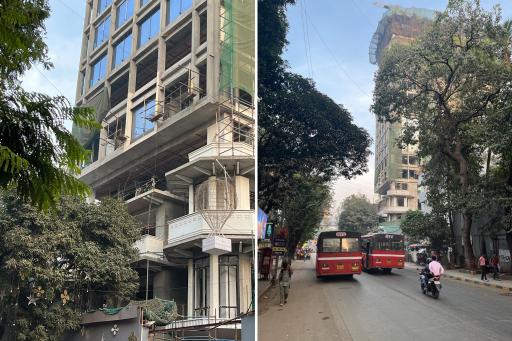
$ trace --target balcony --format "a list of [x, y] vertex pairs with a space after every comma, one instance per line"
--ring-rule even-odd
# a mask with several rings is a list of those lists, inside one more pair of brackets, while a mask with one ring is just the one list
[[164, 240], [160, 238], [150, 235], [144, 235], [141, 239], [137, 240], [134, 245], [139, 251], [139, 260], [143, 259], [156, 262], [163, 263], [167, 263], [167, 262], [163, 254], [163, 250]]
[[[170, 221], [168, 234], [169, 238], [168, 243], [164, 248], [171, 248], [185, 244], [193, 245], [197, 240], [205, 238], [211, 233], [211, 229], [199, 212], [197, 212]], [[254, 210], [238, 210], [233, 212], [222, 229], [222, 232], [226, 238], [237, 240], [253, 239], [255, 229], [254, 222]]]
[[386, 196], [394, 196], [411, 197], [409, 198], [417, 197], [417, 190], [416, 192], [415, 190], [416, 194], [414, 192], [407, 190], [405, 190], [389, 189], [386, 194]]
[[254, 156], [254, 149], [252, 145], [244, 142], [223, 142], [219, 143], [210, 143], [201, 148], [189, 153], [189, 161], [194, 162], [199, 159], [204, 158], [212, 158], [221, 156]]
[[391, 214], [396, 213], [394, 214], [400, 213], [398, 214], [405, 213], [410, 210], [412, 210], [413, 209], [409, 207], [393, 206], [384, 206], [386, 207], [379, 208], [378, 214], [380, 215]]

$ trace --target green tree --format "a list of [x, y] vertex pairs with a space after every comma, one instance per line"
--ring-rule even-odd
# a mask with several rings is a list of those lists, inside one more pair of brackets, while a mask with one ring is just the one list
[[312, 238], [316, 232], [323, 217], [324, 211], [330, 206], [331, 200], [331, 192], [328, 184], [318, 177], [306, 177], [299, 174], [294, 174], [290, 180], [287, 195], [289, 199], [282, 203], [277, 215], [280, 223], [287, 227], [289, 232], [288, 249], [290, 259], [292, 258], [298, 245]]
[[338, 226], [340, 230], [356, 231], [357, 232], [366, 233], [378, 226], [379, 219], [376, 206], [369, 202], [368, 198], [363, 195], [353, 194], [344, 199], [340, 208], [341, 210], [338, 220]]
[[416, 241], [420, 241], [428, 238], [430, 241], [433, 249], [439, 250], [448, 245], [450, 237], [450, 230], [447, 222], [445, 218], [434, 214], [426, 214], [418, 210], [413, 211], [411, 210], [406, 213], [402, 221], [400, 226], [404, 234]]
[[101, 127], [95, 120], [94, 113], [89, 109], [71, 107], [69, 101], [62, 96], [52, 97], [38, 93], [31, 93], [24, 90], [19, 80], [32, 65], [36, 63], [49, 70], [52, 66], [47, 56], [47, 47], [44, 41], [45, 29], [44, 22], [50, 14], [48, 2], [43, 0], [33, 1], [13, 0], [1, 2], [0, 11], [0, 85], [0, 188], [15, 187], [21, 199], [27, 199], [41, 208], [47, 208], [56, 204], [62, 195], [76, 195], [83, 196], [89, 193], [89, 187], [75, 178], [80, 172], [80, 165], [88, 159], [88, 153], [64, 126], [65, 120], [70, 120], [77, 126], [92, 129]]
[[[441, 167], [452, 170], [448, 190], [452, 190], [451, 199], [456, 199], [455, 208], [462, 213], [465, 262], [467, 268], [475, 267], [475, 258], [471, 244], [470, 233], [473, 219], [483, 198], [479, 189], [480, 173], [482, 166], [483, 143], [479, 139], [479, 126], [491, 112], [503, 109], [506, 105], [498, 96], [509, 87], [510, 66], [506, 61], [507, 33], [500, 21], [500, 12], [498, 7], [487, 13], [476, 0], [450, 0], [446, 10], [436, 18], [431, 28], [419, 39], [407, 46], [393, 45], [384, 58], [375, 79], [376, 83], [372, 110], [379, 118], [391, 120], [407, 119], [401, 142], [405, 144], [418, 144], [418, 155], [426, 161], [424, 172], [428, 175], [431, 170]], [[429, 188], [433, 185], [426, 183]]]
[[258, 31], [259, 41], [263, 44], [258, 51], [259, 104], [258, 123], [258, 152], [259, 160], [258, 185], [260, 205], [265, 211], [279, 210], [292, 186], [288, 183], [295, 173], [307, 177], [318, 177], [327, 182], [338, 176], [350, 177], [365, 172], [371, 139], [366, 131], [353, 124], [351, 115], [346, 109], [338, 105], [327, 96], [319, 92], [312, 81], [301, 76], [287, 71], [287, 65], [281, 56], [287, 43], [286, 36], [288, 25], [286, 18], [286, 6], [294, 4], [294, 0], [258, 0]]
[[61, 200], [56, 208], [45, 213], [22, 201], [12, 192], [2, 192], [0, 201], [0, 317], [8, 340], [60, 340], [65, 331], [77, 329], [81, 321], [81, 313], [89, 309], [101, 307], [102, 300], [106, 298], [111, 306], [125, 303], [138, 287], [138, 276], [130, 265], [137, 258], [137, 250], [132, 246], [139, 236], [139, 226], [128, 213], [123, 203], [112, 199], [89, 205], [81, 200], [67, 197]]

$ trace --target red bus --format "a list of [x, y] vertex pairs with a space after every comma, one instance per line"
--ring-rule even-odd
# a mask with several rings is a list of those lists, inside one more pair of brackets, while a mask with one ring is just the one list
[[316, 274], [317, 278], [325, 276], [338, 275], [344, 275], [353, 276], [353, 274], [360, 274], [362, 270], [361, 265], [362, 260], [361, 245], [361, 234], [357, 232], [345, 231], [327, 231], [319, 233], [317, 244]]
[[362, 236], [362, 247], [363, 267], [364, 271], [380, 268], [386, 273], [390, 273], [393, 268], [403, 269], [405, 260], [404, 239], [403, 235], [397, 234], [372, 233]]

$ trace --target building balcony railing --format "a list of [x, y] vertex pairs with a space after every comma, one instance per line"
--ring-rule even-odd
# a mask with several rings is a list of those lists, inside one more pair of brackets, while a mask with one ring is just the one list
[[391, 189], [387, 191], [386, 195], [389, 196], [393, 196], [412, 197], [417, 197], [417, 190], [416, 193], [410, 192], [412, 191], [404, 190]]
[[220, 143], [210, 143], [190, 153], [189, 154], [189, 162], [193, 162], [199, 158], [211, 157], [226, 156], [254, 156], [254, 149], [252, 145], [245, 142], [222, 142]]
[[139, 258], [143, 257], [149, 259], [154, 259], [155, 261], [159, 261], [164, 260], [163, 256], [163, 252], [164, 240], [160, 238], [150, 235], [143, 235], [140, 239], [136, 241], [134, 245], [139, 251]]
[[[167, 247], [172, 247], [195, 240], [205, 238], [213, 231], [211, 229], [199, 211], [191, 214], [169, 221], [169, 237]], [[252, 238], [254, 233], [254, 210], [235, 210], [227, 220], [221, 231], [221, 233], [227, 237], [232, 236]]]
[[413, 208], [408, 207], [396, 206], [386, 206], [384, 207], [379, 208], [378, 214], [381, 215], [383, 215], [391, 213], [391, 214], [395, 213], [405, 213]]

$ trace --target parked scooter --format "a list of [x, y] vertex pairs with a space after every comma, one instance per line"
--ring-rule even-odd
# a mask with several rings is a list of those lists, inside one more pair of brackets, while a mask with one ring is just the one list
[[439, 296], [442, 286], [440, 280], [440, 276], [428, 276], [430, 275], [424, 271], [426, 270], [422, 270], [420, 273], [420, 279], [421, 287], [423, 294], [431, 293], [432, 297], [433, 297], [437, 299]]

